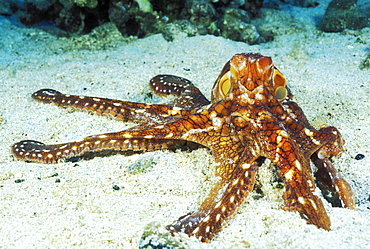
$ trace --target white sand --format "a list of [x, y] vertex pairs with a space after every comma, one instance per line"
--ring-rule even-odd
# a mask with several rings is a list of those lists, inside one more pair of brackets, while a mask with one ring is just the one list
[[[29, 96], [40, 88], [51, 88], [66, 93], [114, 98], [140, 102], [155, 102], [166, 101], [158, 97], [146, 98], [149, 91], [148, 80], [156, 74], [164, 73], [175, 74], [191, 79], [209, 97], [212, 84], [225, 62], [238, 52], [258, 52], [272, 57], [276, 65], [287, 78], [296, 100], [316, 127], [323, 123], [338, 127], [346, 141], [346, 151], [333, 163], [352, 186], [359, 203], [355, 210], [326, 207], [332, 222], [332, 231], [328, 232], [307, 224], [298, 214], [281, 211], [282, 201], [278, 192], [266, 190], [267, 196], [258, 200], [249, 197], [234, 216], [210, 244], [203, 244], [192, 238], [183, 237], [185, 248], [366, 248], [370, 246], [370, 149], [370, 121], [370, 71], [358, 67], [368, 51], [370, 42], [370, 29], [365, 29], [359, 37], [349, 34], [324, 34], [315, 31], [314, 20], [325, 10], [321, 7], [316, 9], [291, 8], [292, 15], [301, 10], [300, 26], [304, 28], [276, 38], [273, 42], [252, 46], [227, 40], [220, 37], [206, 36], [179, 39], [167, 43], [160, 34], [126, 44], [113, 35], [115, 47], [106, 49], [84, 50], [78, 48], [96, 40], [88, 39], [73, 42], [73, 39], [59, 38], [37, 28], [22, 28], [0, 16], [0, 107], [0, 248], [70, 248], [74, 246], [81, 248], [137, 248], [145, 226], [154, 221], [164, 226], [198, 206], [206, 195], [212, 181], [213, 160], [208, 150], [202, 149], [191, 152], [173, 152], [159, 151], [130, 156], [117, 155], [108, 157], [98, 157], [76, 163], [60, 163], [53, 165], [27, 163], [15, 159], [10, 152], [11, 145], [19, 140], [32, 139], [51, 144], [77, 140], [89, 135], [122, 130], [130, 125], [99, 116], [38, 103]], [[154, 162], [152, 167], [141, 173], [134, 174], [126, 169], [133, 163], [146, 160]], [[261, 169], [266, 182], [270, 181], [267, 167]], [[353, 159], [359, 152], [366, 157], [361, 160]], [[112, 185], [119, 185], [120, 191], [113, 190]], [[360, 38], [364, 43], [355, 42]], [[17, 179], [25, 180], [16, 184]]]

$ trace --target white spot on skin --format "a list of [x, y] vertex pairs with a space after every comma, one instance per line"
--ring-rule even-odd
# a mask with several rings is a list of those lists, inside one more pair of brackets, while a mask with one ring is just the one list
[[287, 138], [289, 137], [289, 135], [285, 130], [281, 130], [279, 133], [280, 136]]
[[280, 154], [279, 154], [281, 150], [278, 146], [276, 149], [275, 159], [272, 161], [275, 163], [279, 162], [280, 158]]
[[318, 145], [322, 144], [320, 142], [312, 137], [311, 139], [314, 144]]
[[278, 143], [276, 144], [280, 144], [282, 140], [282, 137], [281, 136], [277, 136], [276, 142]]
[[173, 133], [169, 133], [169, 134], [165, 136], [165, 138], [169, 138], [173, 137], [174, 134]]
[[101, 99], [97, 98], [93, 98], [93, 100], [97, 102], [101, 101]]
[[313, 186], [312, 182], [313, 181], [309, 180], [307, 182], [310, 188], [314, 187]]
[[218, 202], [215, 206], [214, 208], [216, 209], [217, 208], [221, 205], [221, 202]]
[[313, 132], [306, 128], [304, 129], [304, 133], [308, 136], [312, 137], [313, 136]]
[[143, 137], [146, 139], [150, 139], [154, 137], [153, 135], [147, 135]]
[[216, 217], [216, 222], [220, 220], [221, 216], [221, 214], [217, 214]]
[[135, 110], [136, 113], [143, 113], [147, 111], [144, 109], [138, 109], [140, 110]]
[[318, 208], [315, 202], [313, 201], [315, 200], [310, 199], [309, 200], [311, 203], [312, 206], [316, 211]]
[[255, 95], [255, 99], [260, 100], [264, 100], [263, 95], [258, 93], [258, 94]]
[[295, 160], [295, 165], [298, 170], [301, 171], [302, 169], [300, 162], [297, 160]]
[[217, 117], [217, 112], [213, 111], [209, 114], [210, 119], [211, 118], [213, 118]]
[[216, 129], [220, 129], [222, 127], [223, 123], [223, 119], [216, 117], [214, 118], [212, 118], [212, 124], [215, 128], [216, 126]]
[[180, 114], [179, 111], [172, 109], [174, 110], [169, 110], [168, 113], [168, 115], [175, 115]]
[[291, 169], [286, 173], [285, 174], [285, 178], [288, 180], [292, 180], [292, 178], [294, 174], [294, 170], [292, 169]]
[[298, 202], [304, 205], [305, 203], [305, 199], [302, 197], [298, 197]]
[[203, 221], [204, 222], [208, 222], [210, 218], [209, 214]]
[[249, 169], [251, 165], [252, 164], [243, 163], [241, 167], [244, 169]]
[[125, 138], [131, 138], [134, 137], [130, 134], [123, 134], [122, 136]]

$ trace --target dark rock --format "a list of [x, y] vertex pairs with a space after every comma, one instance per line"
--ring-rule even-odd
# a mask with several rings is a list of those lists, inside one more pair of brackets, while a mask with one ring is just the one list
[[209, 26], [214, 19], [216, 15], [216, 13], [215, 9], [211, 3], [207, 0], [187, 0], [186, 3], [186, 13], [183, 15], [188, 17], [190, 22], [194, 24], [194, 25], [198, 25]]
[[7, 1], [0, 1], [0, 15], [5, 16], [10, 16], [15, 13], [18, 9], [19, 7], [13, 1], [9, 0]]
[[164, 29], [163, 32], [163, 37], [168, 41], [173, 41], [174, 39], [186, 37], [194, 36], [199, 34], [198, 28], [187, 20], [177, 20], [175, 21], [167, 24]]
[[304, 7], [315, 7], [319, 5], [319, 2], [315, 0], [283, 0], [284, 3], [290, 4], [295, 6]]
[[323, 19], [320, 25], [320, 29], [327, 32], [339, 32], [345, 29], [354, 29], [352, 30], [361, 29], [367, 26], [367, 22], [366, 17], [359, 12], [357, 6], [357, 0], [334, 0], [330, 2], [323, 17]]
[[224, 15], [220, 22], [219, 26], [221, 31], [221, 35], [226, 38], [237, 41], [241, 41], [245, 42], [249, 44], [254, 44], [258, 42], [260, 38], [260, 36], [257, 31], [254, 25], [250, 24], [250, 16], [247, 11], [241, 9], [235, 8], [225, 8]]
[[361, 70], [370, 69], [370, 53], [368, 53], [366, 57], [362, 62], [359, 67]]

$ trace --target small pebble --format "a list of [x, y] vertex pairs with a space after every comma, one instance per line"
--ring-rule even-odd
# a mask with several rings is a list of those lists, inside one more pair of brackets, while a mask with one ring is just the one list
[[116, 190], [120, 190], [120, 187], [117, 185], [113, 185], [113, 189]]
[[364, 158], [366, 156], [362, 154], [357, 154], [355, 157], [356, 160], [360, 160]]

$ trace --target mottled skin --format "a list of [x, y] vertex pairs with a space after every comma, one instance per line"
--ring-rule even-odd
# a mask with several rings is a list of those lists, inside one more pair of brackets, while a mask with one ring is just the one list
[[221, 230], [222, 223], [231, 216], [253, 188], [256, 171], [266, 158], [272, 161], [279, 170], [278, 174], [285, 179], [284, 210], [297, 211], [310, 223], [329, 231], [331, 223], [320, 198], [314, 194], [316, 188], [310, 165], [310, 158], [318, 169], [315, 175], [318, 182], [337, 195], [341, 206], [349, 208], [355, 208], [350, 186], [341, 177], [329, 161], [330, 157], [335, 156], [343, 150], [344, 141], [336, 127], [323, 127], [319, 130], [314, 129], [308, 122], [302, 111], [295, 102], [291, 101], [292, 96], [286, 86], [286, 80], [273, 64], [271, 58], [256, 54], [235, 54], [224, 66], [212, 89], [212, 98], [210, 103], [191, 82], [179, 77], [168, 75], [158, 75], [149, 82], [153, 91], [160, 95], [176, 94], [179, 98], [167, 105], [154, 105], [99, 98], [65, 95], [54, 90], [44, 89], [33, 94], [34, 99], [44, 102], [51, 102], [61, 106], [78, 108], [101, 114], [107, 114], [125, 121], [129, 120], [144, 123], [120, 132], [90, 136], [80, 141], [54, 145], [46, 145], [40, 142], [29, 140], [18, 142], [12, 148], [13, 153], [17, 158], [28, 161], [47, 163], [57, 163], [58, 159], [82, 156], [86, 152], [105, 150], [153, 150], [171, 148], [178, 143], [186, 141], [194, 142], [209, 148], [212, 152], [217, 163], [216, 174], [219, 179], [197, 211], [181, 217], [167, 228], [171, 233], [182, 232], [196, 236], [202, 241], [207, 242]]

